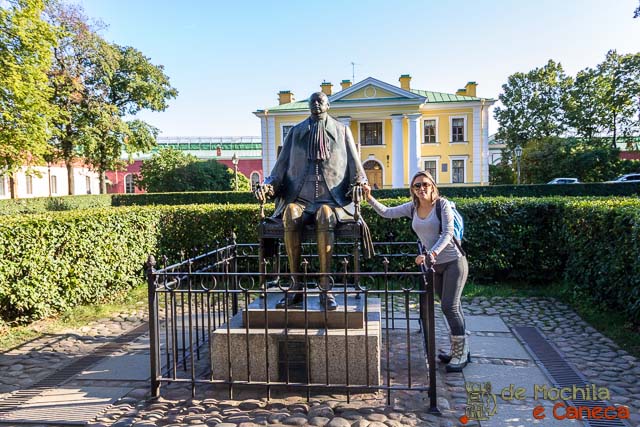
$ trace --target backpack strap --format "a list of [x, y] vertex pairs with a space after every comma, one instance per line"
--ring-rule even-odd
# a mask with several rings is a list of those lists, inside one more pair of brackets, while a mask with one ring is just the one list
[[[442, 203], [441, 203], [444, 198], [440, 197], [436, 200], [436, 207], [435, 205], [436, 213], [436, 214], [440, 223], [440, 233], [441, 235], [443, 231], [442, 220]], [[453, 235], [452, 238], [453, 241], [458, 250], [460, 251], [463, 256], [466, 256], [466, 253], [455, 235]]]

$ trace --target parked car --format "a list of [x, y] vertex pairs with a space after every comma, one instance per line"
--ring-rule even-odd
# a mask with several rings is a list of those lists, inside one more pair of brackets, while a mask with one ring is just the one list
[[579, 180], [576, 178], [556, 178], [546, 183], [549, 184], [572, 184], [579, 183]]
[[628, 174], [622, 175], [611, 181], [606, 181], [610, 183], [629, 182], [640, 182], [640, 173], [630, 173], [632, 174]]

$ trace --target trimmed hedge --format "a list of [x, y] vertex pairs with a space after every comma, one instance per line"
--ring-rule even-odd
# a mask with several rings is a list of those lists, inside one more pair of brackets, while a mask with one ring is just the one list
[[[47, 197], [14, 200], [8, 199], [0, 200], [0, 215], [9, 215], [23, 213], [41, 213], [51, 211], [71, 210], [113, 206], [177, 205], [204, 204], [216, 203], [221, 204], [258, 204], [251, 192], [214, 191], [209, 192], [154, 193], [132, 194], [117, 194]], [[580, 183], [582, 184], [559, 185], [506, 185], [451, 187], [440, 186], [442, 195], [451, 198], [504, 197], [539, 197], [562, 196], [581, 197], [640, 196], [640, 183]], [[372, 193], [379, 199], [408, 198], [408, 189], [380, 189]]]
[[[77, 303], [107, 301], [142, 280], [142, 266], [149, 253], [167, 255], [171, 259], [202, 252], [217, 245], [235, 231], [239, 242], [255, 242], [259, 208], [256, 204], [233, 205], [210, 205], [191, 206], [124, 207], [117, 209], [96, 209], [28, 216], [0, 218], [0, 317], [5, 319], [32, 320], [60, 311]], [[579, 200], [563, 198], [496, 199], [457, 199], [457, 206], [465, 218], [465, 249], [469, 255], [470, 275], [474, 281], [518, 281], [532, 283], [543, 283], [566, 279], [579, 296], [589, 297], [627, 313], [634, 322], [640, 321], [640, 201], [633, 199], [601, 200]], [[386, 220], [376, 215], [366, 204], [362, 209], [376, 241], [384, 241], [392, 230], [396, 240], [416, 240], [406, 220]], [[399, 204], [409, 199], [382, 200], [388, 205]]]
[[68, 211], [111, 206], [112, 202], [112, 194], [102, 194], [100, 195], [84, 195], [66, 196], [44, 197], [17, 199], [4, 199], [0, 200], [0, 215], [29, 214], [42, 213], [52, 211]]

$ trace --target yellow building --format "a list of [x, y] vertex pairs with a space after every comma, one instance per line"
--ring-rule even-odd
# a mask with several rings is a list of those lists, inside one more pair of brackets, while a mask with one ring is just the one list
[[[488, 142], [488, 109], [496, 100], [476, 97], [476, 82], [470, 82], [455, 94], [449, 94], [415, 89], [410, 86], [411, 78], [408, 74], [399, 78], [400, 86], [395, 86], [370, 77], [352, 85], [348, 79], [341, 82], [341, 90], [333, 94], [333, 84], [325, 82], [321, 84], [321, 90], [328, 95], [330, 103], [329, 113], [351, 129], [370, 183], [380, 188], [399, 188], [408, 186], [408, 181], [418, 169], [429, 170], [440, 184], [488, 184], [489, 147]], [[272, 108], [259, 110], [253, 113], [261, 119], [262, 139], [262, 163], [264, 174], [268, 176], [274, 165], [280, 148], [289, 129], [309, 116], [307, 100], [296, 101], [291, 91], [282, 91], [278, 93], [280, 104]]]

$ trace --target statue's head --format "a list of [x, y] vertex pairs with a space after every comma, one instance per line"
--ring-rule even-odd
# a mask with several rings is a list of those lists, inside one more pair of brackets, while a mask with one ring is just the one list
[[328, 98], [326, 94], [322, 92], [315, 92], [310, 96], [309, 101], [309, 107], [310, 111], [313, 116], [319, 116], [327, 113], [329, 109], [330, 104]]

